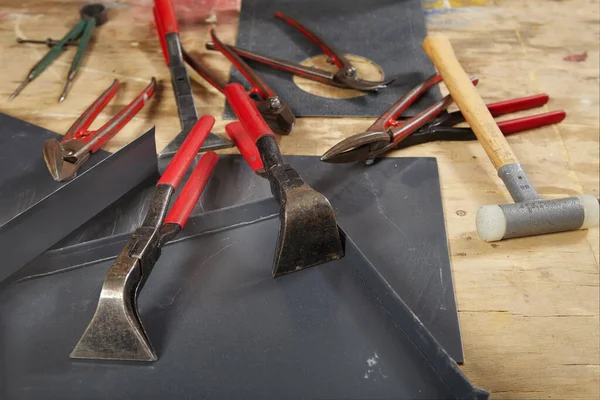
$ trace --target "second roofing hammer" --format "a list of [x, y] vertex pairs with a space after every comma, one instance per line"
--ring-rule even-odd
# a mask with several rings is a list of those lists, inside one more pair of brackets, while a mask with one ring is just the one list
[[587, 195], [549, 200], [543, 200], [536, 191], [471, 81], [457, 59], [449, 40], [445, 36], [427, 36], [423, 44], [425, 51], [440, 72], [450, 93], [498, 172], [515, 203], [503, 205], [490, 205], [481, 207], [476, 218], [478, 234], [482, 240], [489, 241], [582, 229], [598, 226], [600, 217], [599, 201], [593, 195]]

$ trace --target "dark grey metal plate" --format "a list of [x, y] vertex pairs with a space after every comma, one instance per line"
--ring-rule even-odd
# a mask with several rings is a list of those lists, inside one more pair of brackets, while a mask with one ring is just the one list
[[[361, 163], [347, 164], [328, 164], [318, 161], [318, 157], [300, 156], [285, 156], [286, 161], [296, 168], [307, 183], [327, 196], [334, 207], [339, 224], [376, 268], [394, 292], [404, 300], [457, 363], [464, 361], [446, 237], [437, 164], [434, 158], [383, 158], [370, 167]], [[9, 279], [14, 280], [33, 275], [42, 275], [95, 261], [84, 245], [82, 250], [70, 246], [106, 236], [129, 232], [142, 223], [153, 189], [151, 185], [146, 190], [126, 196], [59, 243], [53, 250], [43, 254]], [[240, 156], [222, 156], [193, 214], [251, 202], [271, 197], [268, 181], [254, 174]], [[122, 244], [105, 251], [105, 256], [115, 256], [121, 250]]]
[[[284, 22], [274, 17], [274, 11], [280, 11], [294, 18], [325, 39], [340, 52], [354, 54], [371, 60], [381, 67], [387, 78], [396, 78], [396, 82], [390, 86], [377, 92], [350, 99], [334, 99], [313, 95], [301, 89], [293, 82], [290, 74], [274, 70], [256, 63], [249, 63], [273, 90], [284, 99], [296, 116], [379, 116], [403, 95], [436, 71], [422, 49], [421, 43], [427, 34], [421, 0], [243, 0], [236, 46], [289, 61], [298, 62], [323, 53], [318, 46]], [[434, 88], [404, 114], [410, 116], [430, 105], [441, 96], [439, 90]], [[248, 83], [234, 67], [231, 80], [240, 82], [248, 87]], [[225, 119], [236, 119], [228, 105], [225, 111]]]
[[99, 150], [82, 168], [75, 179], [64, 183], [54, 181], [47, 170], [42, 154], [43, 143], [49, 138], [60, 138], [57, 134], [15, 118], [0, 113], [0, 251], [3, 255], [0, 271], [0, 282], [4, 279], [95, 215], [142, 181], [157, 172], [156, 153], [153, 128], [130, 144], [114, 154]]
[[[145, 399], [184, 398], [245, 399], [381, 398], [386, 399], [487, 399], [487, 393], [472, 386], [445, 352], [399, 298], [394, 299], [399, 312], [394, 320], [365, 282], [363, 272], [374, 268], [351, 240], [346, 240], [346, 255], [343, 259], [273, 280], [270, 271], [277, 231], [277, 206], [271, 201], [270, 219], [263, 204], [246, 206], [245, 215], [253, 215], [256, 222], [229, 226], [230, 210], [219, 210], [225, 229], [192, 236], [166, 247], [139, 299], [141, 317], [160, 358], [151, 365], [76, 361], [67, 357], [93, 314], [104, 276], [111, 263], [107, 260], [93, 268], [85, 268], [6, 286], [0, 290], [0, 397], [14, 400], [48, 398]], [[188, 234], [202, 224], [191, 223]]]

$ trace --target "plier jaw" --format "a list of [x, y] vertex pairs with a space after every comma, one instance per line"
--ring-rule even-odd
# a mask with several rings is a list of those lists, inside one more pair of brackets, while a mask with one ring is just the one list
[[46, 165], [53, 179], [60, 182], [69, 180], [75, 177], [80, 167], [97, 151], [121, 130], [143, 107], [155, 93], [156, 81], [153, 77], [150, 84], [130, 103], [99, 129], [95, 131], [88, 130], [94, 120], [116, 94], [119, 89], [119, 81], [115, 80], [109, 88], [96, 99], [71, 127], [60, 142], [55, 139], [48, 140], [44, 145], [43, 154]]
[[69, 181], [75, 177], [79, 168], [90, 158], [90, 152], [86, 151], [82, 152], [85, 144], [77, 140], [69, 140], [61, 142], [55, 139], [50, 139], [45, 142], [43, 150], [43, 154], [46, 165], [53, 179], [60, 182]]

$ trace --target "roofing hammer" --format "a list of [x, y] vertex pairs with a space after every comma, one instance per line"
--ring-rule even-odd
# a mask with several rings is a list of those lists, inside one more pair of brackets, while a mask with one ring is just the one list
[[598, 226], [600, 217], [599, 202], [593, 195], [587, 195], [549, 200], [543, 200], [536, 191], [473, 84], [457, 59], [450, 41], [444, 36], [437, 35], [427, 37], [423, 43], [424, 50], [440, 72], [451, 95], [474, 132], [507, 188], [515, 204], [481, 206], [477, 214], [476, 221], [478, 234], [482, 240], [489, 241], [582, 229]]

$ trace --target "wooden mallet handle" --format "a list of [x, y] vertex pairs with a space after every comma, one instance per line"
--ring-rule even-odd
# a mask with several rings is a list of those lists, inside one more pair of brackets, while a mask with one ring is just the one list
[[423, 42], [424, 50], [437, 68], [443, 79], [453, 99], [456, 103], [492, 162], [497, 170], [506, 164], [519, 163], [505, 138], [481, 97], [457, 59], [451, 44], [445, 36], [439, 35], [429, 35]]

